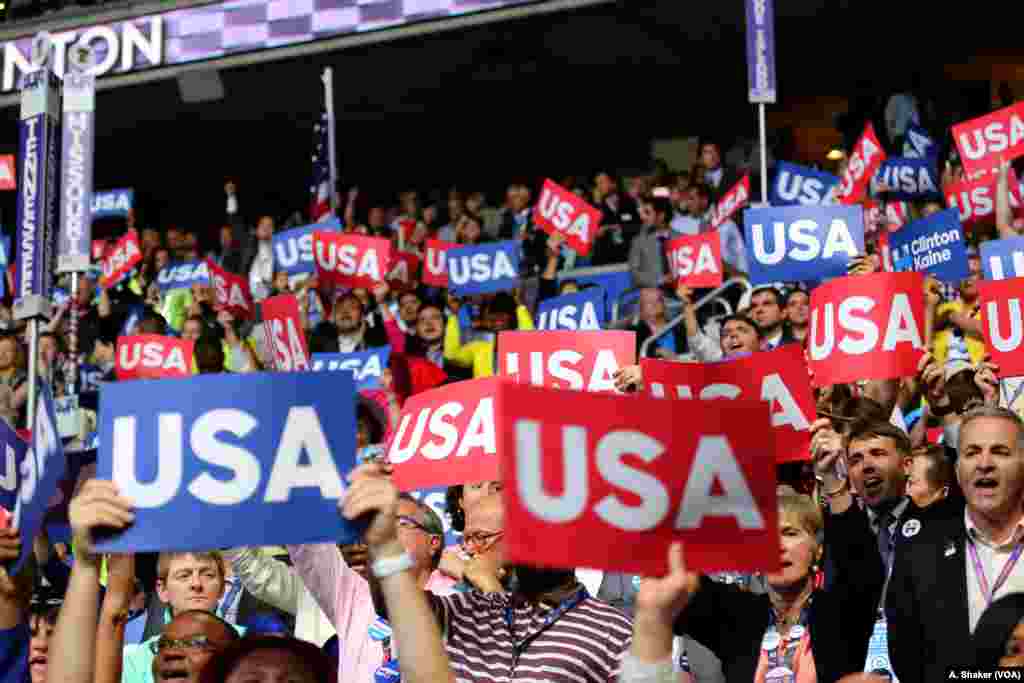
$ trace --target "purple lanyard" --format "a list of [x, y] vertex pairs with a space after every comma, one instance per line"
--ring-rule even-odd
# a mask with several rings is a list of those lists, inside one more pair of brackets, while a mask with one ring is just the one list
[[973, 540], [968, 538], [968, 549], [974, 568], [979, 587], [986, 602], [986, 606], [990, 605], [996, 592], [1002, 587], [1024, 550], [1024, 545], [1018, 542], [990, 590], [987, 578], [981, 563]]

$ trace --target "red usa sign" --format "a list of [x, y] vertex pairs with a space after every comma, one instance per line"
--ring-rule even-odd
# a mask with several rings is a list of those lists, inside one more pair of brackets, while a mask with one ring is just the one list
[[[995, 221], [995, 205], [997, 194], [998, 174], [983, 174], [975, 178], [963, 180], [946, 186], [944, 190], [949, 208], [958, 208], [961, 223], [965, 225], [974, 224], [985, 221]], [[1021, 209], [1021, 198], [1018, 180], [1011, 166], [1008, 175], [1008, 192], [1011, 209], [1015, 211]]]
[[924, 317], [923, 274], [914, 272], [901, 272], [839, 277], [816, 288], [811, 293], [808, 349], [810, 369], [816, 386], [853, 382], [863, 379], [887, 379], [915, 374], [917, 364], [924, 351]]
[[234, 317], [244, 319], [253, 317], [254, 307], [248, 284], [245, 278], [228, 272], [216, 265], [213, 261], [208, 259], [207, 265], [214, 288], [216, 304], [220, 307], [230, 312]]
[[507, 380], [503, 378], [492, 377], [459, 382], [412, 396], [404, 404], [397, 428], [388, 447], [388, 460], [394, 467], [393, 477], [396, 486], [402, 491], [500, 479], [497, 452], [497, 436], [495, 402], [499, 385]]
[[769, 402], [775, 460], [779, 463], [804, 460], [809, 457], [810, 425], [815, 416], [815, 405], [802, 345], [789, 344], [771, 351], [763, 352], [725, 363], [699, 364], [646, 359], [641, 361], [645, 392], [653, 398], [712, 400], [720, 398], [758, 400]]
[[326, 231], [314, 231], [314, 255], [318, 276], [324, 280], [346, 288], [370, 288], [379, 283], [384, 282], [391, 259], [391, 242], [386, 239]]
[[391, 266], [387, 276], [387, 283], [393, 291], [399, 292], [411, 288], [415, 288], [417, 284], [420, 263], [420, 259], [418, 255], [406, 252], [396, 252], [392, 254]]
[[93, 261], [98, 261], [102, 259], [108, 247], [108, 243], [107, 240], [98, 239], [96, 240], [92, 240], [91, 247], [91, 255]]
[[902, 201], [891, 201], [883, 203], [875, 200], [865, 200], [864, 205], [864, 221], [866, 233], [895, 231], [909, 221], [909, 207], [907, 203]]
[[717, 228], [734, 214], [740, 208], [749, 203], [750, 193], [750, 175], [746, 174], [723, 196], [713, 209], [711, 224], [713, 228]]
[[102, 288], [107, 289], [116, 285], [128, 275], [136, 265], [142, 261], [142, 254], [140, 249], [138, 235], [134, 229], [129, 231], [118, 240], [113, 246], [108, 248], [104, 255], [102, 262], [102, 272], [99, 283]]
[[841, 179], [837, 196], [839, 202], [843, 204], [853, 204], [863, 199], [870, 181], [882, 163], [886, 159], [886, 155], [876, 135], [872, 124], [868, 122], [861, 136], [849, 157], [847, 167]]
[[591, 206], [574, 193], [547, 179], [544, 184], [539, 201], [534, 210], [533, 217], [534, 223], [548, 234], [559, 232], [566, 238], [566, 244], [580, 255], [585, 256], [591, 251], [602, 216], [601, 211]]
[[1019, 102], [1011, 106], [986, 115], [957, 124], [952, 127], [953, 135], [965, 173], [969, 176], [990, 171], [998, 165], [1000, 156], [1009, 161], [1024, 154], [1024, 102]]
[[422, 278], [423, 285], [444, 288], [448, 288], [448, 271], [446, 259], [446, 252], [461, 245], [456, 243], [437, 240], [428, 240], [425, 245], [425, 249]]
[[579, 566], [658, 577], [666, 572], [667, 547], [674, 541], [685, 542], [687, 567], [695, 571], [773, 571], [780, 561], [775, 490], [775, 461], [764, 454], [764, 444], [771, 441], [767, 404], [753, 401], [678, 402], [635, 397], [582, 394], [574, 397], [569, 411], [562, 391], [508, 384], [498, 390], [501, 417], [500, 444], [506, 511], [504, 546], [507, 561], [538, 566], [568, 568]]
[[16, 174], [16, 167], [14, 155], [0, 155], [0, 191], [13, 190], [17, 189]]
[[191, 376], [193, 360], [193, 342], [165, 336], [148, 334], [123, 337], [119, 337], [117, 341], [115, 370], [118, 380], [153, 379]]
[[273, 362], [278, 371], [286, 372], [310, 369], [310, 358], [303, 329], [298, 301], [294, 295], [285, 294], [266, 299], [262, 304], [263, 325], [266, 347], [273, 351]]
[[678, 285], [684, 285], [695, 288], [717, 287], [723, 283], [723, 272], [720, 233], [716, 230], [706, 233], [682, 236], [667, 243], [666, 247], [669, 265]]
[[1021, 303], [1024, 298], [1024, 278], [1018, 277], [1001, 280], [983, 280], [978, 282], [981, 311], [981, 319], [987, 351], [992, 357], [992, 361], [999, 366], [1001, 376], [1016, 377], [1024, 375], [1024, 321], [1022, 317]]
[[554, 388], [593, 392], [615, 392], [614, 375], [620, 367], [636, 364], [635, 332], [599, 330], [600, 331], [504, 331], [499, 333], [497, 345], [499, 352], [499, 375], [515, 376], [519, 382]]

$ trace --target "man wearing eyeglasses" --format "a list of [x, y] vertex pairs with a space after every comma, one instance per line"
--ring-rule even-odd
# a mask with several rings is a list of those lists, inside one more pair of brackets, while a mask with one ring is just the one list
[[163, 683], [172, 680], [188, 683], [196, 683], [203, 668], [212, 656], [238, 639], [237, 631], [229, 624], [210, 612], [199, 610], [192, 610], [176, 616], [165, 628], [163, 634], [147, 644], [154, 656], [152, 671], [154, 682]]
[[[295, 570], [337, 631], [339, 643], [338, 681], [372, 681], [377, 670], [384, 665], [394, 666], [395, 654], [388, 624], [377, 619], [369, 584], [364, 576], [353, 569], [346, 561], [340, 549], [334, 544], [287, 546]], [[444, 549], [444, 529], [439, 517], [430, 507], [407, 494], [402, 494], [398, 503], [397, 518], [398, 539], [411, 561], [408, 571], [414, 575], [417, 584], [433, 594], [444, 595], [452, 592], [451, 581], [436, 570]]]

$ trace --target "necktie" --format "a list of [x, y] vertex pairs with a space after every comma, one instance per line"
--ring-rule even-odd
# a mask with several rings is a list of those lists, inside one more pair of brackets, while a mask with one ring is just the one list
[[880, 523], [878, 535], [878, 545], [884, 568], [888, 570], [891, 556], [893, 549], [893, 540], [890, 525], [892, 521], [892, 517], [890, 513], [885, 513], [880, 519]]

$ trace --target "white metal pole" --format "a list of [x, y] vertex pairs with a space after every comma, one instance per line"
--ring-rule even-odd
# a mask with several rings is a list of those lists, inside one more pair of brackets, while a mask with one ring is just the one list
[[29, 344], [28, 374], [27, 423], [26, 428], [34, 431], [34, 423], [37, 391], [38, 373], [38, 345], [39, 317], [33, 317], [28, 320]]
[[767, 151], [766, 128], [765, 103], [758, 103], [759, 123], [760, 151], [760, 171], [761, 193], [761, 200], [762, 204], [767, 204]]
[[330, 66], [324, 69], [322, 80], [324, 84], [325, 96], [325, 104], [328, 120], [328, 151], [330, 182], [330, 205], [333, 212], [339, 210], [339, 203], [337, 197], [337, 182], [338, 184], [336, 157], [336, 137], [333, 84], [333, 70]]

